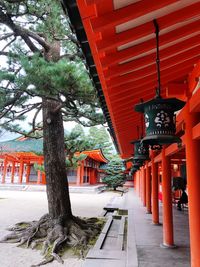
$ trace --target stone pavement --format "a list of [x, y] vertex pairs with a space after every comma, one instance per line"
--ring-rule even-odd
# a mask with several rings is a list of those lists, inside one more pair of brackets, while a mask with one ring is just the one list
[[[125, 195], [123, 206], [127, 208], [133, 214], [132, 219], [132, 223], [131, 227], [134, 229], [136, 249], [137, 249], [138, 266], [141, 267], [189, 267], [190, 265], [189, 233], [188, 218], [188, 211], [178, 211], [175, 206], [173, 210], [174, 232], [174, 241], [177, 248], [173, 249], [165, 248], [161, 248], [159, 244], [162, 244], [162, 225], [158, 226], [151, 223], [151, 214], [147, 214], [146, 211], [138, 197], [132, 189], [130, 189], [128, 194]], [[162, 224], [162, 204], [160, 204], [160, 221]]]
[[[99, 216], [102, 212], [103, 208], [109, 203], [113, 203], [123, 209], [128, 209], [129, 213], [128, 226], [128, 238], [127, 242], [128, 252], [126, 262], [126, 267], [190, 267], [189, 241], [188, 224], [188, 216], [187, 211], [181, 212], [174, 209], [174, 238], [177, 249], [165, 249], [160, 247], [162, 240], [162, 226], [156, 226], [151, 223], [151, 214], [146, 214], [146, 210], [132, 188], [128, 190], [130, 191], [122, 196], [118, 194], [110, 192], [106, 192], [99, 194], [86, 194], [70, 193], [74, 215], [83, 216]], [[46, 192], [10, 191], [6, 191], [0, 190], [0, 239], [6, 232], [5, 228], [12, 225], [17, 222], [25, 220], [28, 221], [39, 219], [47, 210]], [[0, 267], [28, 267], [32, 264], [38, 263], [42, 258], [38, 251], [16, 247], [16, 244], [0, 244]], [[83, 261], [73, 258], [64, 259], [64, 264], [62, 265], [54, 261], [46, 266], [53, 267], [63, 266], [74, 267], [79, 267], [83, 266]], [[160, 207], [160, 222], [162, 222], [162, 204]], [[104, 266], [103, 260], [99, 266]]]

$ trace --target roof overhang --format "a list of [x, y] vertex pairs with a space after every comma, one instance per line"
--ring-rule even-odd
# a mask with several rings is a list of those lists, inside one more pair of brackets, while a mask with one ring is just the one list
[[[162, 97], [177, 97], [184, 100], [188, 94], [188, 77], [200, 59], [200, 1], [194, 0], [157, 0], [153, 1], [145, 0], [80, 0], [72, 1], [65, 1], [72, 23], [76, 30], [77, 35], [82, 47], [87, 60], [93, 58], [93, 67], [96, 66], [96, 70], [93, 72], [98, 85], [100, 96], [103, 97], [103, 105], [113, 133], [121, 154], [123, 158], [130, 157], [133, 151], [131, 141], [138, 138], [137, 126], [141, 126], [141, 115], [134, 111], [135, 104], [140, 102], [141, 98], [146, 101], [154, 97], [157, 83], [156, 64], [156, 47], [155, 32], [153, 20], [156, 19], [160, 28], [160, 48]], [[79, 29], [87, 34], [83, 37], [77, 33]], [[84, 50], [84, 43], [87, 43], [88, 48], [90, 52]]]

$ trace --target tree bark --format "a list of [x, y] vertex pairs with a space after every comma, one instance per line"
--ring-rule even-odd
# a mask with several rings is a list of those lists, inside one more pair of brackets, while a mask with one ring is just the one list
[[58, 110], [55, 112], [58, 102], [51, 99], [52, 100], [43, 98], [43, 116], [44, 154], [44, 163], [46, 175], [48, 207], [49, 207], [49, 214], [52, 219], [64, 219], [64, 220], [72, 218], [71, 203], [70, 203], [68, 183], [67, 176], [66, 164], [66, 160], [64, 140], [64, 131], [61, 110]]

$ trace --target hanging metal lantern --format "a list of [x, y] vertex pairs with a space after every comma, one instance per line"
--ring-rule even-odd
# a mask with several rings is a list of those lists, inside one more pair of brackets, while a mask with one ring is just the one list
[[130, 175], [132, 175], [136, 172], [137, 172], [138, 169], [134, 167], [132, 167], [130, 171]]
[[152, 150], [159, 147], [159, 149], [161, 145], [173, 143], [181, 143], [181, 139], [175, 135], [176, 131], [176, 117], [175, 112], [181, 109], [185, 104], [185, 102], [175, 98], [163, 99], [160, 94], [161, 88], [160, 76], [160, 72], [159, 45], [159, 28], [155, 19], [154, 24], [156, 32], [156, 36], [157, 56], [156, 61], [157, 67], [158, 85], [156, 91], [156, 97], [146, 102], [135, 105], [135, 111], [144, 113], [145, 124], [146, 128], [146, 136], [142, 139], [142, 143], [151, 145]]
[[140, 160], [142, 161], [149, 160], [149, 148], [148, 144], [142, 143], [141, 140], [137, 140], [130, 143], [134, 144], [134, 155], [133, 159], [136, 160]]
[[133, 167], [135, 167], [138, 171], [140, 167], [143, 166], [144, 162], [143, 160], [135, 159], [133, 159]]
[[135, 108], [136, 111], [144, 113], [145, 121], [146, 132], [146, 136], [142, 139], [142, 143], [147, 144], [151, 146], [175, 143], [175, 142], [180, 143], [181, 139], [175, 135], [176, 131], [176, 116], [174, 112], [181, 109], [186, 103], [175, 98], [164, 99], [160, 97], [156, 97], [156, 98], [146, 102], [136, 105]]

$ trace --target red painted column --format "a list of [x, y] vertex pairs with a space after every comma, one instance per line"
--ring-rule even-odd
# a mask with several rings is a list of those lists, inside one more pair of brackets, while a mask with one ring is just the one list
[[139, 197], [139, 185], [140, 187], [139, 182], [139, 172], [137, 170], [136, 175], [136, 180], [137, 186], [136, 184], [137, 188], [137, 194]]
[[42, 171], [38, 170], [37, 180], [37, 184], [40, 184], [41, 182], [41, 172]]
[[165, 148], [163, 148], [162, 151], [162, 191], [163, 211], [163, 246], [168, 247], [174, 247], [174, 242], [173, 227], [173, 223], [172, 204], [172, 199], [171, 180], [171, 171], [170, 158], [165, 156]]
[[79, 165], [77, 169], [77, 177], [76, 184], [78, 187], [81, 183], [81, 165]]
[[152, 223], [155, 224], [159, 224], [159, 207], [158, 190], [159, 185], [158, 180], [158, 163], [156, 163], [154, 162], [155, 152], [153, 151], [151, 151], [152, 175]]
[[144, 169], [140, 168], [140, 172], [141, 186], [141, 200], [143, 204], [144, 194], [144, 183], [143, 174], [143, 170]]
[[200, 255], [199, 251], [200, 241], [200, 199], [199, 201], [200, 193], [200, 170], [199, 166], [200, 162], [200, 140], [192, 140], [192, 129], [195, 124], [199, 121], [199, 113], [189, 113], [189, 105], [187, 104], [186, 108], [185, 121], [185, 132], [186, 158], [187, 180], [188, 193], [189, 213], [189, 220], [190, 240], [191, 262], [191, 267], [200, 267]]
[[143, 205], [146, 206], [146, 171], [144, 167], [142, 168], [142, 172], [143, 186]]
[[30, 162], [28, 165], [27, 163], [26, 170], [26, 183], [29, 183], [29, 179], [31, 167]]
[[135, 171], [134, 176], [134, 189], [137, 195], [138, 192], [137, 183], [137, 173]]
[[146, 205], [147, 213], [151, 214], [151, 169], [146, 163]]
[[15, 161], [12, 162], [11, 176], [11, 183], [14, 183], [15, 167]]
[[81, 166], [80, 179], [80, 185], [84, 184], [83, 183], [84, 173], [84, 161], [81, 162]]
[[24, 164], [23, 159], [20, 159], [19, 173], [19, 178], [18, 182], [21, 183], [22, 183], [24, 168]]
[[[42, 177], [42, 171], [38, 170], [37, 180], [37, 184], [41, 184], [42, 182], [41, 175]], [[41, 158], [38, 162], [38, 165], [42, 165], [42, 161]]]
[[2, 179], [2, 183], [5, 183], [5, 179], [7, 172], [7, 166], [8, 162], [6, 157], [4, 160], [4, 165]]
[[96, 169], [90, 168], [89, 167], [90, 173], [90, 184], [92, 185], [97, 184], [97, 178]]
[[42, 184], [44, 184], [45, 186], [46, 182], [46, 176], [44, 172], [42, 172]]
[[141, 200], [142, 197], [142, 183], [141, 170], [137, 171], [139, 172], [139, 196]]

